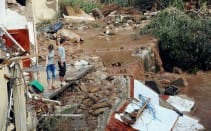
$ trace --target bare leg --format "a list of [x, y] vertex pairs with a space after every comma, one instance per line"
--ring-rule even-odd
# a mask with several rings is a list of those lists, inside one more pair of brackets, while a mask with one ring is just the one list
[[60, 77], [61, 86], [65, 86], [63, 85], [64, 79], [64, 77]]
[[52, 88], [56, 88], [54, 86], [54, 83], [55, 79], [52, 79], [52, 86], [51, 84]]
[[48, 89], [51, 89], [52, 87], [52, 83], [50, 78], [47, 82], [48, 82]]

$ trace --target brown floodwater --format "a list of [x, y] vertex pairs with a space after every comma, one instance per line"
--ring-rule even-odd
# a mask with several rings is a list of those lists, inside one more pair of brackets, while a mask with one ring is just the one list
[[[135, 35], [134, 32], [130, 31], [123, 31], [118, 34], [110, 36], [105, 36], [101, 35], [103, 32], [103, 30], [96, 30], [90, 29], [90, 30], [83, 32], [80, 31], [76, 33], [78, 33], [81, 35], [84, 40], [83, 45], [82, 43], [81, 48], [87, 51], [95, 49], [100, 49], [115, 48], [119, 48], [123, 46], [126, 47], [132, 47], [149, 43], [151, 41], [154, 39], [152, 36], [148, 36], [138, 37], [137, 40], [134, 40]], [[110, 67], [112, 63], [119, 62], [123, 65], [130, 63], [137, 60], [139, 58], [132, 56], [132, 51], [124, 51], [120, 52], [107, 52], [109, 53], [104, 52], [100, 52], [96, 53], [94, 52], [92, 53], [101, 57], [103, 62], [106, 67]]]
[[193, 97], [196, 103], [196, 109], [193, 113], [193, 116], [195, 116], [199, 118], [201, 123], [205, 126], [206, 129], [210, 131], [211, 129], [211, 71], [207, 72], [200, 73], [196, 75], [187, 75], [187, 79], [189, 84], [184, 90], [184, 94], [185, 92], [189, 97]]

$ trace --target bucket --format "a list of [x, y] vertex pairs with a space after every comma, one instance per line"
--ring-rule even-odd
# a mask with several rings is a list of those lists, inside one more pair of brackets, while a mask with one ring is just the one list
[[44, 87], [39, 81], [35, 80], [34, 80], [28, 84], [33, 87], [39, 91], [39, 92], [43, 92], [44, 91]]

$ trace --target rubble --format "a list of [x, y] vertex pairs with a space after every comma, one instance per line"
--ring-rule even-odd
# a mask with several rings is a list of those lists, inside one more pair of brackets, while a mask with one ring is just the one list
[[184, 95], [179, 95], [177, 96], [170, 96], [167, 100], [168, 104], [169, 103], [177, 109], [182, 112], [192, 112], [190, 111], [194, 108], [195, 104], [194, 100], [192, 100], [186, 96]]
[[188, 85], [187, 80], [183, 77], [185, 76], [177, 74], [171, 73], [157, 73], [159, 74], [150, 73], [152, 74], [148, 73], [148, 75], [146, 72], [146, 82], [150, 82], [152, 83], [153, 81], [154, 85], [148, 84], [150, 87], [151, 88], [157, 92], [161, 92], [159, 93], [161, 94], [176, 95], [180, 91], [182, 87], [184, 87]]
[[[185, 111], [181, 108], [178, 110], [170, 107], [166, 108], [161, 106], [158, 94], [149, 89], [139, 81], [135, 80], [134, 81], [134, 86], [130, 86], [131, 91], [132, 89], [134, 90], [132, 94], [130, 94], [130, 97], [134, 97], [135, 101], [127, 102], [121, 105], [121, 107], [119, 111], [114, 113], [108, 124], [107, 129], [120, 127], [122, 126], [121, 123], [123, 123], [130, 127], [128, 130], [144, 130], [142, 131], [148, 130], [153, 131], [157, 129], [159, 124], [159, 129], [166, 130], [178, 130], [178, 128], [181, 128], [179, 124], [185, 124], [183, 125], [186, 129], [195, 130], [204, 130], [204, 127], [199, 123], [197, 119], [189, 117], [188, 115], [184, 114], [182, 114], [179, 110], [183, 111]], [[193, 107], [192, 102], [191, 100], [189, 104], [186, 103], [188, 99], [181, 99], [180, 103], [181, 102], [185, 102], [179, 106], [178, 107], [182, 107], [186, 108], [188, 106]], [[195, 125], [197, 129], [193, 129], [191, 125], [191, 123]], [[149, 102], [146, 107], [144, 103], [145, 102], [146, 102], [149, 101]], [[187, 121], [183, 123], [179, 123], [184, 120], [185, 118]], [[168, 119], [165, 118], [168, 113]], [[141, 116], [138, 115], [141, 111]], [[137, 115], [136, 111], [139, 110]], [[134, 119], [134, 115], [135, 117], [137, 119]], [[164, 124], [167, 122], [169, 124]]]
[[80, 8], [76, 9], [72, 8], [74, 7], [66, 6], [65, 9], [67, 13], [67, 15], [63, 14], [63, 16], [67, 21], [78, 22], [85, 22], [83, 21], [88, 22], [92, 22], [96, 20], [91, 16], [87, 14], [82, 10]]
[[[182, 76], [183, 72], [179, 69], [175, 68], [174, 73], [165, 73], [162, 67], [162, 62], [159, 55], [158, 48], [158, 41], [153, 38], [146, 43], [140, 44], [141, 39], [135, 39], [139, 45], [135, 45], [131, 47], [133, 43], [129, 43], [122, 41], [127, 46], [119, 45], [111, 41], [123, 34], [130, 35], [128, 32], [133, 31], [137, 28], [139, 29], [147, 23], [151, 17], [157, 15], [160, 11], [142, 13], [132, 8], [122, 8], [117, 5], [110, 5], [92, 11], [94, 17], [99, 18], [103, 28], [96, 28], [85, 22], [95, 21], [94, 18], [86, 14], [81, 10], [76, 11], [70, 6], [65, 7], [66, 13], [61, 23], [64, 26], [53, 31], [44, 31], [51, 34], [51, 36], [39, 30], [39, 52], [46, 52], [46, 45], [51, 42], [56, 45], [55, 39], [63, 37], [69, 42], [65, 47], [67, 51], [68, 66], [72, 72], [65, 79], [68, 84], [66, 87], [50, 92], [44, 93], [39, 96], [33, 95], [27, 102], [27, 106], [32, 107], [35, 112], [35, 118], [39, 118], [38, 130], [60, 130], [62, 126], [64, 130], [72, 129], [81, 130], [105, 130], [110, 119], [115, 117], [121, 121], [122, 119], [126, 123], [120, 126], [130, 128], [129, 125], [135, 129], [148, 130], [149, 119], [155, 122], [153, 126], [149, 127], [150, 130], [155, 129], [155, 124], [160, 124], [161, 130], [170, 129], [179, 112], [189, 112], [195, 104], [193, 100], [185, 100], [179, 96], [171, 96], [166, 100], [171, 105], [169, 109], [159, 106], [159, 95], [167, 94], [168, 89], [175, 89], [172, 94], [176, 95], [183, 86], [187, 86], [187, 80]], [[91, 53], [86, 48], [91, 44], [85, 42], [81, 45], [82, 38], [81, 34], [85, 31], [89, 31], [97, 30], [97, 35], [104, 31], [104, 35], [108, 42], [105, 48], [93, 49], [90, 51], [96, 51]], [[128, 102], [128, 95], [134, 93], [134, 97], [140, 100], [140, 91], [147, 97], [151, 97], [141, 106], [129, 113], [124, 113], [117, 116], [116, 111], [120, 111], [119, 108], [123, 103]], [[100, 54], [113, 52], [114, 51], [124, 53], [124, 51], [136, 58], [134, 62], [128, 62], [125, 58], [121, 61], [115, 61], [112, 59], [109, 66], [105, 64], [101, 57], [96, 55], [98, 53]], [[142, 81], [153, 90], [147, 91], [141, 89], [137, 91], [129, 88], [140, 82], [137, 80]], [[163, 118], [161, 122], [157, 119], [153, 119], [153, 112], [149, 113], [150, 111], [148, 103], [153, 103], [158, 112], [156, 117]], [[97, 44], [102, 44], [98, 40], [103, 40], [94, 33], [94, 38], [91, 42], [96, 41]], [[175, 126], [174, 130], [178, 130], [183, 123], [182, 118]], [[167, 119], [160, 116], [165, 114], [172, 117], [167, 125]], [[77, 71], [83, 72], [83, 68], [90, 66], [90, 69], [81, 74]], [[80, 45], [79, 49], [72, 49], [77, 45], [73, 43]], [[201, 125], [195, 128], [202, 129]], [[44, 59], [40, 64], [44, 64]], [[118, 48], [109, 48], [114, 46]], [[57, 100], [50, 100], [53, 98]], [[157, 93], [153, 92], [154, 89]]]
[[82, 41], [82, 38], [77, 34], [70, 30], [66, 29], [62, 29], [57, 32], [57, 37], [62, 37], [66, 39], [67, 41], [75, 43], [73, 42], [76, 42], [78, 43]]

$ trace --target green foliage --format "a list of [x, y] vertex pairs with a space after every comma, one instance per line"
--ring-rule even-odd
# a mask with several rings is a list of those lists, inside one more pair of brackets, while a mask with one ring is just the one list
[[170, 8], [163, 11], [153, 19], [151, 23], [145, 29], [145, 33], [148, 32], [154, 34], [158, 38], [160, 42], [160, 46], [161, 56], [163, 60], [165, 69], [171, 71], [174, 66], [176, 66], [191, 72], [200, 69], [206, 70], [211, 69], [211, 18], [204, 18], [200, 17], [196, 14], [192, 14], [190, 15], [183, 12], [174, 8]]
[[133, 6], [135, 6], [137, 4], [138, 0], [101, 0], [102, 3], [111, 4], [113, 4], [114, 3], [124, 7]]
[[95, 3], [88, 0], [60, 0], [60, 4], [63, 5], [68, 5], [73, 7], [77, 9], [78, 8], [79, 8], [83, 9], [86, 13], [90, 13], [92, 9], [96, 8], [100, 5], [98, 5]]
[[143, 11], [147, 10], [151, 10], [154, 6], [155, 7], [159, 9], [167, 7], [170, 5], [173, 5], [177, 7], [181, 8], [183, 7], [182, 0], [158, 0], [160, 1], [156, 0], [101, 0], [102, 3], [109, 4], [113, 4], [113, 3], [117, 4], [121, 6], [127, 7], [131, 6], [132, 7], [136, 7]]
[[169, 5], [173, 7], [177, 7], [175, 8], [182, 10], [184, 9], [184, 4], [183, 0], [174, 0], [173, 2], [172, 0], [172, 4], [170, 1]]

